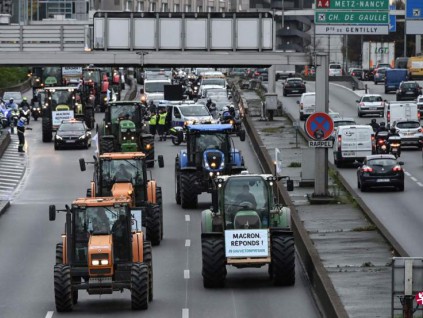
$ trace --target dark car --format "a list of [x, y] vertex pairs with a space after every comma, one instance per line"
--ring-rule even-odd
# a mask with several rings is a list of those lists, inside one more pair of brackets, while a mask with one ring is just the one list
[[306, 88], [305, 83], [302, 79], [303, 78], [287, 78], [284, 83], [283, 86], [283, 96], [286, 96], [290, 94], [301, 94], [306, 92]]
[[350, 75], [354, 77], [355, 77], [360, 80], [363, 78], [363, 70], [359, 68], [353, 68], [352, 70], [351, 68]]
[[367, 156], [357, 170], [357, 186], [363, 192], [370, 188], [377, 187], [394, 187], [400, 191], [404, 191], [404, 171], [402, 165], [405, 163], [397, 161], [394, 155], [386, 154], [380, 154], [378, 155], [373, 155]]
[[261, 80], [262, 81], [268, 81], [268, 69], [266, 68], [260, 68], [256, 69], [253, 75], [253, 78], [256, 78]]
[[381, 82], [384, 82], [385, 80], [386, 68], [384, 67], [380, 68], [375, 69], [374, 74], [373, 81], [374, 79], [374, 84], [376, 85]]
[[84, 122], [76, 120], [71, 120], [67, 121], [63, 121], [60, 125], [58, 129], [54, 138], [54, 146], [55, 150], [63, 148], [81, 148], [88, 149], [91, 145], [92, 142], [91, 133], [89, 129]]
[[396, 99], [397, 101], [406, 100], [412, 100], [417, 99], [418, 96], [422, 94], [422, 90], [418, 83], [414, 81], [405, 81], [401, 82], [398, 89], [396, 93]]

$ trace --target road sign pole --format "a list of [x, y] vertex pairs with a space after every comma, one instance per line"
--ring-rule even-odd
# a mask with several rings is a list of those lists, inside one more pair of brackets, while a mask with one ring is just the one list
[[[329, 64], [328, 55], [324, 53], [317, 53], [316, 56], [316, 112], [321, 112], [328, 113], [329, 111], [328, 99], [329, 93]], [[314, 196], [319, 197], [324, 197], [328, 196], [328, 148], [316, 148], [315, 159], [315, 177]]]

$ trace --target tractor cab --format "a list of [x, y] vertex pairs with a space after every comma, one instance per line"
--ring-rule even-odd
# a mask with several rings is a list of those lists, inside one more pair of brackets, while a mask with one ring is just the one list
[[223, 225], [225, 229], [259, 229], [268, 227], [270, 218], [270, 209], [269, 202], [273, 202], [273, 191], [272, 186], [275, 178], [269, 175], [264, 178], [259, 175], [244, 176], [242, 174], [237, 177], [233, 177], [224, 182], [223, 178], [216, 180], [220, 194], [217, 198], [221, 199], [218, 203], [220, 211], [224, 211], [223, 215], [224, 221]]

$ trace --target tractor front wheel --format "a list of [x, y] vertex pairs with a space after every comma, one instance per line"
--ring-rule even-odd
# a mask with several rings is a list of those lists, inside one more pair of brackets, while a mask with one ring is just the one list
[[71, 271], [70, 266], [62, 264], [56, 264], [54, 267], [54, 286], [55, 300], [56, 308], [58, 312], [67, 312], [72, 311], [73, 307], [72, 287], [71, 278]]
[[109, 153], [114, 152], [114, 140], [110, 139], [101, 139], [100, 142], [100, 152], [101, 154], [105, 153]]
[[131, 306], [133, 310], [144, 310], [148, 309], [149, 296], [148, 293], [149, 289], [148, 272], [148, 265], [144, 263], [133, 263], [131, 270]]
[[223, 287], [225, 282], [226, 275], [227, 273], [226, 268], [225, 247], [223, 238], [202, 238], [202, 265], [203, 287], [208, 288]]
[[180, 158], [176, 157], [175, 162], [175, 178], [174, 176], [175, 184], [175, 199], [177, 204], [179, 205], [181, 204], [181, 200], [180, 183], [180, 173], [179, 169], [180, 169], [179, 163], [179, 159]]
[[56, 264], [63, 264], [63, 243], [57, 243], [56, 246]]
[[271, 262], [269, 272], [270, 275], [273, 279], [275, 285], [280, 286], [290, 286], [295, 284], [295, 255], [294, 238], [291, 236], [274, 236], [271, 240]]
[[160, 245], [161, 237], [161, 226], [160, 207], [157, 205], [152, 205], [148, 208], [148, 212], [146, 224], [146, 229], [147, 233], [146, 234], [147, 238], [151, 243], [154, 246]]
[[156, 187], [156, 202], [157, 204], [160, 208], [160, 214], [161, 232], [161, 241], [163, 238], [164, 231], [163, 218], [163, 204], [162, 195], [162, 191], [161, 187]]
[[190, 208], [194, 209], [197, 208], [198, 202], [198, 197], [195, 187], [196, 189], [196, 176], [193, 174], [180, 174], [180, 188], [181, 204], [182, 208], [186, 209], [190, 209]]

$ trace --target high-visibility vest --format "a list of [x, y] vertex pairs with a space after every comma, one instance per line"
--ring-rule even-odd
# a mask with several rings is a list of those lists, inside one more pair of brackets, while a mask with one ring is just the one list
[[104, 93], [106, 93], [109, 87], [109, 82], [107, 81], [103, 81], [102, 84], [101, 92]]
[[161, 125], [165, 125], [166, 122], [167, 112], [166, 112], [159, 114], [159, 119], [158, 124]]
[[156, 125], [157, 123], [157, 115], [152, 115], [149, 121], [149, 124], [152, 125]]
[[120, 78], [118, 74], [115, 74], [113, 77], [113, 83], [115, 84], [119, 84], [120, 80]]

